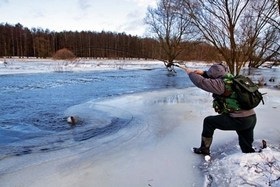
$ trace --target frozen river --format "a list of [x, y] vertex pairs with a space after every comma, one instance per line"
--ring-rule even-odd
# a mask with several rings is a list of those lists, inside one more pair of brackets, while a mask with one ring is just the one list
[[[275, 150], [264, 152], [264, 155], [258, 154], [245, 156], [240, 153], [235, 132], [216, 132], [213, 147], [213, 156], [218, 158], [211, 165], [207, 165], [202, 157], [195, 155], [190, 151], [191, 147], [199, 144], [203, 118], [208, 115], [215, 114], [211, 108], [212, 95], [195, 88], [183, 71], [178, 70], [176, 75], [168, 72], [162, 67], [137, 70], [84, 71], [79, 72], [14, 74], [1, 75], [0, 90], [1, 103], [0, 108], [0, 186], [109, 186], [200, 186], [235, 186], [236, 182], [243, 185], [244, 179], [250, 183], [252, 178], [257, 183], [267, 184], [280, 176], [279, 170], [269, 170], [263, 174], [254, 172], [243, 175], [244, 167], [255, 166], [250, 161], [256, 161], [261, 166], [265, 166], [269, 155], [272, 159], [279, 158], [279, 153]], [[256, 145], [262, 137], [274, 146], [279, 142], [279, 128], [275, 122], [279, 111], [279, 91], [275, 90], [265, 96], [266, 105], [258, 106], [259, 121], [256, 130]], [[279, 68], [274, 69], [262, 69], [255, 72], [253, 78], [256, 82], [262, 75], [269, 87], [279, 84]], [[66, 123], [66, 118], [71, 115], [76, 116], [79, 120], [78, 124], [73, 127]], [[273, 177], [265, 178], [273, 171]], [[277, 168], [280, 161], [275, 161]], [[275, 82], [269, 81], [273, 77]], [[259, 180], [254, 179], [260, 175]], [[231, 184], [232, 178], [235, 182]]]
[[[127, 94], [170, 88], [184, 88], [190, 86], [190, 82], [182, 71], [178, 72], [176, 76], [168, 72], [164, 69], [160, 69], [137, 70], [127, 70], [87, 72], [42, 73], [36, 74], [26, 74], [2, 75], [0, 85], [1, 88], [0, 93], [1, 100], [0, 111], [0, 157], [1, 159], [9, 155], [16, 155], [27, 154], [36, 151], [49, 151], [53, 149], [59, 149], [73, 142], [68, 139], [72, 139], [72, 127], [67, 124], [65, 111], [70, 107], [76, 105], [92, 100], [101, 100], [105, 98]], [[95, 113], [99, 118], [84, 119], [77, 125], [78, 133], [74, 136], [76, 141], [81, 141], [89, 138], [103, 136], [102, 134], [118, 130], [123, 125], [129, 125], [132, 116], [126, 112], [120, 115], [124, 118], [118, 118], [110, 119], [104, 112], [104, 110], [119, 110], [117, 109], [111, 109], [105, 106], [100, 106]], [[89, 127], [89, 123], [98, 123], [102, 128]], [[84, 115], [89, 111], [84, 111]], [[101, 118], [106, 118], [101, 121]]]

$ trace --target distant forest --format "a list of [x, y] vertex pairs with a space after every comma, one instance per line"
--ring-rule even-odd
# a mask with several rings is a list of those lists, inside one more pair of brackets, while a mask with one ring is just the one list
[[[4, 57], [8, 58], [13, 56], [22, 57], [51, 58], [55, 53], [55, 52], [61, 49], [66, 48], [73, 52], [76, 57], [91, 58], [115, 58], [113, 59], [126, 58], [157, 59], [161, 60], [164, 55], [160, 47], [160, 43], [155, 39], [151, 38], [144, 38], [128, 35], [124, 33], [103, 32], [85, 31], [77, 32], [69, 31], [57, 32], [46, 29], [44, 30], [40, 28], [27, 28], [20, 24], [13, 25], [6, 23], [0, 25], [0, 57]], [[185, 42], [183, 46], [183, 51], [180, 56], [178, 56], [176, 60], [190, 60], [207, 61], [218, 60], [219, 56], [214, 47], [211, 46], [205, 43], [197, 42]]]

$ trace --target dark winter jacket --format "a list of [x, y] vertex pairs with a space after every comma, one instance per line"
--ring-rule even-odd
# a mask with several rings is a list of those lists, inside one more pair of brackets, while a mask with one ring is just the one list
[[[225, 85], [221, 77], [215, 79], [209, 78], [207, 78], [201, 75], [194, 73], [190, 73], [189, 75], [190, 79], [193, 83], [195, 85], [199, 88], [203, 90], [214, 94], [221, 95], [225, 92]], [[250, 110], [241, 110], [230, 113], [228, 114], [232, 117], [246, 117], [255, 114], [254, 110], [252, 109]]]

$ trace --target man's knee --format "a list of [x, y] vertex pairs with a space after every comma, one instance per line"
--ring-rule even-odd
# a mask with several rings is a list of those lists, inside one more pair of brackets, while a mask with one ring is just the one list
[[212, 116], [207, 116], [206, 118], [205, 116], [203, 123], [204, 125], [208, 125], [211, 124], [212, 120], [213, 121], [212, 117], [213, 118]]
[[210, 128], [214, 128], [214, 130], [218, 122], [216, 117], [214, 116], [207, 116], [205, 119], [204, 117], [203, 126]]

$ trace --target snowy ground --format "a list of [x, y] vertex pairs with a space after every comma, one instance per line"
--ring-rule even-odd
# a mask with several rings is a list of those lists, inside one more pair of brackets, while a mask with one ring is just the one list
[[[93, 146], [97, 144], [91, 140], [86, 141], [79, 145], [61, 150], [44, 153], [37, 153], [16, 157], [11, 157], [0, 161], [0, 186], [106, 186], [110, 187], [114, 186], [154, 186], [167, 187], [174, 186], [178, 187], [185, 186], [280, 186], [280, 130], [279, 125], [280, 99], [280, 90], [263, 88], [260, 92], [266, 92], [265, 99], [265, 105], [259, 105], [256, 109], [258, 121], [255, 131], [255, 146], [260, 147], [262, 138], [266, 140], [269, 148], [260, 153], [242, 154], [238, 147], [237, 136], [234, 132], [215, 131], [212, 149], [212, 158], [211, 162], [206, 162], [202, 156], [191, 153], [191, 147], [199, 145], [203, 118], [208, 115], [215, 114], [211, 107], [211, 95], [194, 87], [183, 89], [173, 89], [126, 95], [105, 100], [86, 103], [72, 107], [65, 111], [66, 116], [78, 114], [82, 116], [81, 111], [95, 111], [96, 106], [107, 106], [133, 115], [132, 126], [129, 133], [121, 131], [106, 141], [99, 142], [98, 147]], [[105, 61], [99, 61], [98, 65], [89, 61], [83, 62], [79, 65], [62, 65], [56, 62], [29, 60], [25, 62], [14, 60], [4, 64], [0, 69], [0, 74], [32, 72], [63, 71], [101, 70], [115, 68], [149, 68], [161, 66], [161, 62], [153, 61], [149, 62], [143, 61], [114, 61], [114, 65]], [[145, 124], [140, 127], [136, 124]]]
[[91, 60], [83, 59], [79, 59], [72, 61], [59, 60], [39, 59], [28, 58], [20, 59], [16, 58], [8, 59], [10, 58], [4, 59], [0, 59], [0, 74], [28, 73], [52, 72], [55, 71], [59, 72], [66, 71], [90, 71], [107, 70], [124, 69], [129, 69], [142, 68], [140, 69], [158, 67], [163, 65], [163, 62], [150, 60], [115, 60], [97, 59]]
[[[139, 59], [141, 60], [133, 59], [114, 60], [102, 59], [79, 59], [71, 61], [59, 60], [42, 59], [26, 58], [21, 59], [17, 58], [10, 58], [12, 59], [7, 58], [3, 59], [0, 58], [0, 74], [30, 73], [50, 72], [79, 71], [92, 71], [105, 70], [128, 69], [150, 69], [158, 67], [163, 67], [163, 62], [155, 60], [147, 60]], [[205, 63], [192, 62], [187, 63], [192, 66], [197, 66], [203, 64]]]

